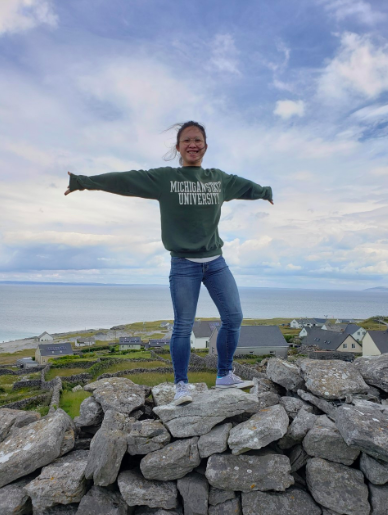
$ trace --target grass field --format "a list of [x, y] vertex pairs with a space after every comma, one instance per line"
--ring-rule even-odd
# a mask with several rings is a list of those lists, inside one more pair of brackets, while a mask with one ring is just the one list
[[[384, 331], [388, 329], [388, 327], [384, 324], [377, 322], [374, 318], [370, 318], [362, 322], [357, 324], [367, 330], [377, 330]], [[388, 318], [384, 318], [383, 320], [387, 322], [388, 322]]]
[[31, 349], [27, 349], [23, 350], [13, 353], [0, 353], [0, 365], [6, 365], [13, 364], [17, 361], [15, 360], [26, 357], [34, 357], [35, 355], [35, 350], [36, 349], [32, 348]]
[[114, 364], [108, 368], [104, 369], [103, 373], [113, 373], [125, 370], [130, 370], [138, 368], [148, 368], [146, 369], [157, 368], [167, 366], [166, 364], [160, 361], [146, 362], [139, 362], [123, 361], [122, 363], [118, 363]]
[[40, 394], [47, 393], [47, 391], [40, 390], [39, 388], [26, 388], [20, 389], [14, 392], [9, 388], [5, 387], [6, 391], [0, 393], [0, 406], [6, 404], [11, 403], [27, 398], [35, 396]]
[[74, 367], [76, 368], [51, 368], [45, 377], [46, 381], [50, 381], [51, 380], [55, 378], [53, 377], [59, 376], [64, 378], [67, 377], [74, 375], [88, 372], [88, 369], [82, 368], [78, 368]]
[[68, 391], [63, 391], [61, 395], [60, 402], [60, 407], [72, 418], [79, 416], [80, 405], [82, 401], [91, 395], [92, 393], [81, 390], [76, 392]]

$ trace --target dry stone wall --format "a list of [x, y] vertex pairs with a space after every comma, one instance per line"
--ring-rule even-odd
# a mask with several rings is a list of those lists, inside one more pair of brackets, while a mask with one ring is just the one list
[[[175, 389], [172, 383], [163, 383], [152, 388], [137, 385], [127, 378], [117, 377], [102, 378], [83, 387], [93, 395], [81, 403], [80, 416], [72, 420], [61, 409], [53, 410], [45, 417], [27, 415], [24, 411], [0, 409], [0, 512], [41, 515], [71, 514], [76, 515], [320, 515], [386, 515], [388, 503], [388, 354], [375, 358], [359, 358], [353, 363], [336, 360], [326, 361], [304, 359], [292, 364], [276, 358], [269, 359], [266, 373], [253, 376], [254, 385], [249, 394], [237, 389], [220, 390], [210, 389], [203, 383], [192, 385], [193, 402], [176, 407], [173, 402]], [[213, 364], [206, 361], [206, 369]], [[198, 361], [192, 366], [202, 366]]]

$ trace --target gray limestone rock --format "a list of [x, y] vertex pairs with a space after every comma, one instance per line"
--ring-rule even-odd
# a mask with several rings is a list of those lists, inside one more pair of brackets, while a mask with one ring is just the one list
[[[176, 392], [174, 383], [165, 382], [153, 387], [152, 390], [152, 395], [154, 400], [155, 406], [161, 406], [171, 404], [174, 398]], [[190, 383], [191, 393], [192, 391], [192, 396], [196, 396], [208, 391], [207, 383]]]
[[139, 506], [135, 508], [134, 515], [183, 515], [183, 513], [180, 507], [177, 508], [172, 510], [166, 510], [162, 508], [150, 508], [146, 506]]
[[274, 454], [269, 454], [265, 456], [237, 456], [226, 454], [209, 456], [206, 472], [206, 476], [210, 484], [214, 487], [224, 490], [244, 491], [261, 490], [261, 491], [270, 490], [283, 491], [294, 483], [294, 479], [290, 473], [291, 469], [290, 461], [286, 456]]
[[208, 511], [209, 515], [242, 515], [240, 499], [235, 497], [234, 499], [225, 501], [225, 502], [214, 506], [210, 506]]
[[312, 497], [306, 492], [300, 489], [294, 487], [284, 492], [279, 493], [265, 492], [261, 492], [257, 491], [253, 492], [242, 493], [242, 506], [244, 515], [321, 515], [321, 509], [314, 501]]
[[286, 433], [289, 421], [287, 414], [282, 406], [276, 405], [262, 410], [252, 416], [249, 420], [238, 425], [231, 429], [228, 441], [228, 445], [232, 450], [233, 454], [240, 454], [251, 449], [259, 449], [280, 438]]
[[376, 485], [383, 485], [388, 483], [388, 463], [373, 458], [367, 454], [361, 453], [360, 463], [359, 467], [366, 477], [370, 482]]
[[128, 414], [145, 403], [145, 391], [143, 387], [134, 383], [130, 379], [119, 377], [113, 377], [96, 381], [85, 386], [84, 390], [93, 392], [94, 399], [102, 406], [103, 411], [113, 410], [121, 413]]
[[350, 363], [339, 360], [325, 360], [303, 359], [300, 363], [300, 367], [307, 389], [314, 394], [327, 400], [343, 399], [349, 394], [367, 392], [369, 388], [356, 368]]
[[145, 505], [151, 508], [163, 508], [167, 510], [176, 508], [178, 504], [177, 496], [178, 494], [176, 482], [170, 481], [152, 481], [145, 479], [138, 470], [122, 471], [118, 477], [118, 486], [122, 496], [129, 506], [134, 506]]
[[95, 485], [102, 486], [106, 486], [115, 482], [119, 471], [122, 460], [127, 449], [127, 437], [132, 420], [125, 415], [116, 411], [108, 410], [105, 415], [102, 425], [91, 441], [89, 455], [85, 475], [87, 479], [93, 478]]
[[275, 383], [279, 384], [288, 390], [295, 391], [304, 387], [304, 381], [300, 374], [299, 366], [277, 358], [272, 358], [268, 360], [266, 372], [268, 378], [272, 380]]
[[206, 458], [213, 454], [217, 453], [221, 453], [225, 451], [228, 447], [227, 442], [232, 425], [230, 422], [225, 424], [221, 425], [214, 428], [208, 433], [200, 437], [198, 443], [198, 447], [199, 453], [201, 458]]
[[234, 499], [236, 496], [235, 492], [231, 490], [222, 490], [211, 486], [210, 488], [209, 495], [209, 504], [213, 506], [223, 503], [224, 503], [229, 500]]
[[322, 399], [302, 390], [298, 390], [298, 395], [304, 400], [315, 406], [333, 420], [335, 420], [336, 408], [330, 403]]
[[18, 429], [18, 431], [6, 438], [0, 445], [0, 488], [5, 485], [10, 483], [52, 462], [60, 455], [64, 436], [68, 428], [72, 426], [72, 420], [63, 410], [59, 409], [49, 415]]
[[371, 504], [372, 508], [372, 515], [387, 515], [388, 511], [388, 486], [378, 486], [371, 484], [369, 486]]
[[12, 429], [19, 428], [23, 427], [40, 419], [41, 417], [39, 413], [31, 411], [18, 410], [14, 409], [6, 408], [0, 408], [0, 442], [4, 440], [10, 433]]
[[262, 373], [262, 377], [254, 377], [252, 380], [254, 384], [250, 391], [251, 394], [258, 395], [262, 393], [266, 393], [270, 392], [275, 394], [280, 395], [283, 389], [280, 386], [269, 379]]
[[344, 405], [337, 408], [336, 424], [347, 445], [359, 448], [359, 449], [377, 459], [388, 462], [388, 414], [375, 409], [365, 408], [360, 409], [349, 405]]
[[283, 406], [287, 413], [290, 418], [294, 419], [301, 408], [304, 407], [306, 411], [313, 413], [313, 407], [308, 404], [308, 403], [297, 397], [292, 397], [284, 396], [279, 399], [279, 404]]
[[80, 427], [87, 426], [96, 426], [100, 425], [104, 417], [104, 413], [100, 404], [96, 400], [93, 396], [87, 398], [81, 403], [80, 408], [80, 416], [74, 419], [75, 424]]
[[175, 406], [171, 404], [161, 406], [154, 408], [154, 411], [167, 427], [174, 437], [181, 438], [206, 434], [215, 426], [227, 418], [232, 417], [253, 409], [258, 409], [258, 399], [253, 395], [244, 393], [239, 389], [221, 389], [209, 391], [195, 397], [191, 403], [187, 405]]
[[28, 479], [24, 478], [23, 479], [8, 485], [0, 489], [0, 511], [1, 515], [29, 515], [32, 511], [32, 505], [30, 497], [24, 489], [24, 487], [32, 478]]
[[291, 465], [291, 473], [293, 473], [297, 471], [304, 466], [307, 462], [309, 458], [309, 456], [303, 448], [303, 446], [299, 444], [299, 445], [294, 446], [291, 450], [289, 454], [289, 457]]
[[262, 409], [271, 406], [273, 406], [279, 403], [280, 395], [277, 394], [272, 392], [263, 392], [256, 395], [257, 398], [259, 403], [259, 407], [257, 408]]
[[385, 412], [383, 411], [388, 412], [388, 406], [383, 404], [381, 404], [364, 399], [360, 399], [354, 398], [352, 401], [353, 405], [359, 408], [368, 408], [375, 409]]
[[195, 472], [192, 472], [177, 481], [177, 486], [183, 500], [184, 512], [185, 515], [208, 515], [209, 484], [204, 476]]
[[133, 512], [133, 508], [130, 508], [118, 492], [109, 491], [108, 489], [95, 486], [93, 486], [82, 499], [78, 508], [77, 515], [129, 515]]
[[49, 465], [43, 468], [40, 475], [24, 487], [29, 496], [31, 497], [34, 511], [39, 512], [58, 504], [65, 505], [80, 502], [87, 489], [84, 473], [87, 461], [88, 451], [79, 450], [71, 453], [63, 457], [59, 458]]
[[349, 466], [356, 460], [360, 453], [358, 449], [349, 447], [344, 440], [336, 426], [326, 415], [318, 417], [312, 429], [308, 432], [303, 441], [303, 449], [311, 456], [326, 459], [332, 462], [341, 463]]
[[297, 415], [292, 422], [288, 428], [286, 434], [279, 440], [278, 444], [281, 449], [288, 449], [292, 447], [301, 442], [306, 435], [308, 431], [312, 428], [317, 418], [317, 416], [306, 410], [304, 406], [299, 410]]
[[388, 354], [383, 354], [379, 356], [359, 357], [354, 361], [354, 365], [358, 370], [361, 374], [367, 384], [377, 387], [386, 392], [388, 392]]
[[170, 442], [171, 438], [170, 434], [160, 421], [151, 419], [134, 422], [131, 426], [130, 432], [127, 438], [127, 443], [128, 445], [127, 452], [132, 455], [141, 454], [146, 454], [162, 448]]
[[163, 481], [167, 481], [181, 478], [190, 472], [199, 465], [201, 460], [199, 455], [197, 443], [198, 443], [198, 436], [190, 439], [178, 440], [169, 444], [162, 449], [150, 453], [143, 458], [140, 463], [140, 469], [146, 479], [151, 479]]
[[364, 482], [364, 477], [361, 471], [347, 467], [341, 464], [333, 463], [320, 458], [311, 458], [306, 465], [306, 479], [309, 490], [316, 502], [329, 509], [348, 515], [369, 515], [370, 511], [370, 506], [368, 502], [368, 489]]
[[33, 515], [76, 515], [78, 507], [78, 504], [70, 504], [68, 505], [56, 505], [52, 507], [42, 511], [35, 511], [34, 510]]

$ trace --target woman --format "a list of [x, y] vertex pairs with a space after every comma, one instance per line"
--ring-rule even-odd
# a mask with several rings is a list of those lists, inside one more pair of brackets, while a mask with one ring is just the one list
[[201, 164], [207, 149], [205, 128], [197, 122], [191, 121], [179, 125], [174, 153], [180, 153], [180, 168], [169, 167], [153, 169], [110, 173], [89, 177], [70, 174], [70, 183], [65, 195], [77, 190], [101, 190], [117, 194], [158, 200], [160, 205], [163, 244], [171, 254], [170, 288], [174, 312], [174, 325], [170, 345], [176, 388], [174, 403], [178, 405], [192, 401], [187, 375], [190, 353], [190, 337], [195, 317], [201, 282], [203, 282], [219, 311], [222, 323], [217, 338], [218, 368], [216, 388], [244, 387], [244, 381], [233, 373], [233, 356], [238, 342], [242, 317], [239, 295], [235, 281], [222, 255], [223, 242], [218, 233], [222, 202], [237, 199], [264, 199], [273, 204], [271, 187], [262, 187], [251, 181], [213, 169], [202, 169]]

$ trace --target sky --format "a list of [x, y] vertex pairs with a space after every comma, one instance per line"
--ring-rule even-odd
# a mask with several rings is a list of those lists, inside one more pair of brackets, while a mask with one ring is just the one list
[[219, 228], [225, 257], [240, 286], [349, 290], [388, 286], [388, 3], [383, 0], [196, 0], [93, 0], [0, 0], [0, 281], [85, 282], [131, 284], [168, 284], [170, 256], [161, 243], [159, 208], [157, 201], [86, 191], [63, 196], [68, 183], [67, 172], [85, 175], [178, 165], [177, 161], [166, 163], [162, 157], [174, 143], [175, 131], [164, 132], [173, 123], [194, 119], [206, 125], [209, 146], [202, 166], [206, 168], [218, 168], [273, 188], [275, 202], [233, 200], [224, 204]]

